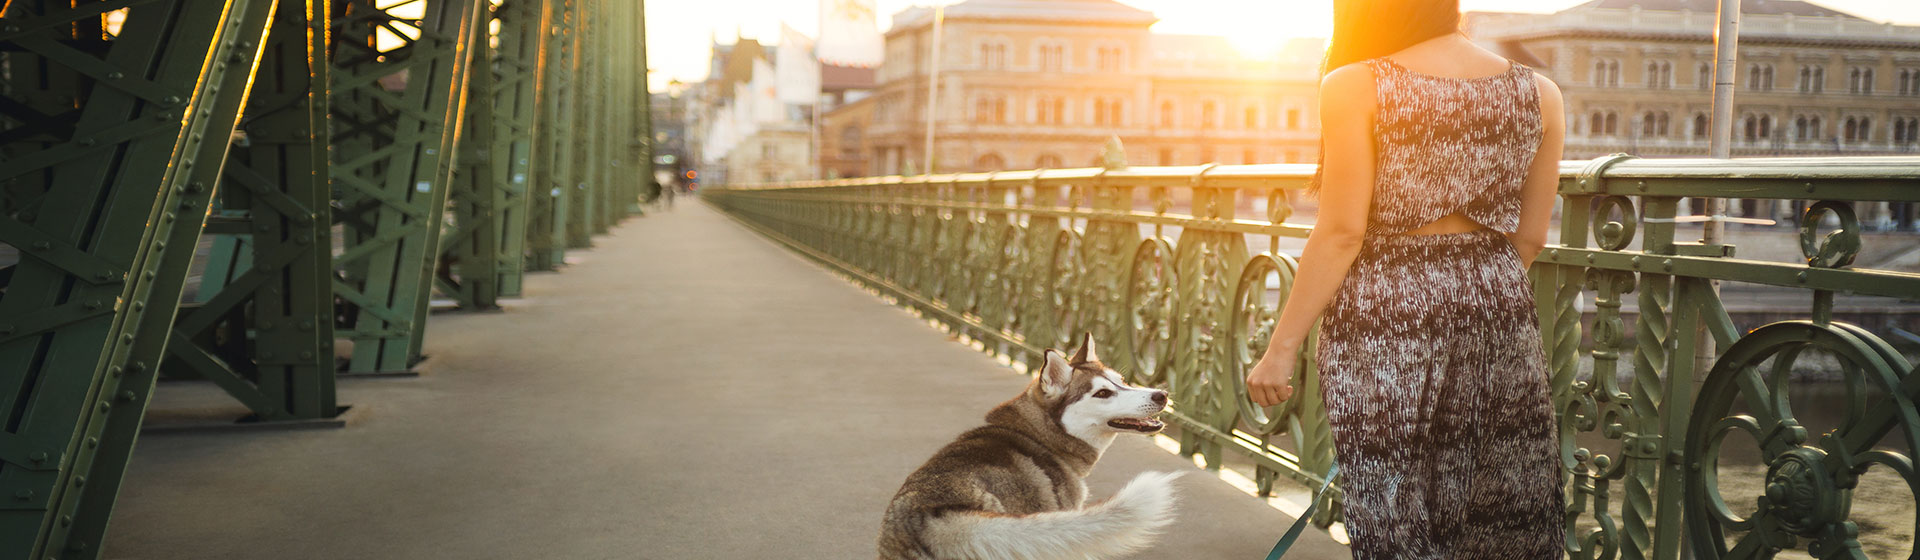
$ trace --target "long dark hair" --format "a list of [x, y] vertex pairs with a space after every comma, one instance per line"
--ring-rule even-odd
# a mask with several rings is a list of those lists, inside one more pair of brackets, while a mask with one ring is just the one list
[[[1424, 41], [1459, 31], [1461, 23], [1458, 0], [1334, 0], [1332, 34], [1320, 72], [1321, 76], [1345, 65], [1387, 55]], [[1310, 186], [1310, 192], [1318, 193], [1324, 175], [1318, 167]], [[1318, 162], [1323, 169], [1325, 162], [1325, 143], [1322, 139]]]

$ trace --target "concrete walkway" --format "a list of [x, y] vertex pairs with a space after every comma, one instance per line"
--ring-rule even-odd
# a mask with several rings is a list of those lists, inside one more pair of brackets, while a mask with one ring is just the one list
[[[343, 379], [341, 402], [365, 408], [357, 424], [339, 430], [152, 434], [141, 438], [109, 533], [107, 559], [685, 559], [872, 558], [881, 513], [903, 478], [931, 453], [1022, 387], [1025, 378], [700, 205], [683, 200], [678, 209], [629, 221], [589, 251], [574, 252], [566, 272], [529, 276], [526, 297], [498, 314], [436, 314], [429, 330], [430, 373], [417, 379]], [[1259, 559], [1291, 519], [1215, 477], [1199, 473], [1180, 482], [1182, 506], [1171, 533], [1141, 559]], [[1197, 469], [1141, 437], [1122, 437], [1089, 481], [1097, 500], [1141, 470]], [[156, 412], [230, 405], [208, 385], [167, 383], [152, 404]], [[1311, 530], [1295, 558], [1347, 558], [1344, 547]]]

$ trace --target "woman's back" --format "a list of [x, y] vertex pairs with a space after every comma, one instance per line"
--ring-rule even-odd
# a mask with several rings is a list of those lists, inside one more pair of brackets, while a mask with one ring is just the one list
[[1407, 233], [1454, 213], [1502, 233], [1513, 233], [1519, 225], [1521, 190], [1540, 144], [1542, 129], [1539, 93], [1532, 70], [1509, 61], [1505, 72], [1468, 78], [1445, 77], [1416, 71], [1386, 56], [1364, 61], [1375, 77], [1377, 104], [1374, 126], [1376, 167], [1374, 191], [1367, 230], [1370, 236]]

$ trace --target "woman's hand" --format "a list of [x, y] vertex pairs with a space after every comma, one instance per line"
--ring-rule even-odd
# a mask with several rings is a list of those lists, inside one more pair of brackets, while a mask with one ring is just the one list
[[1293, 397], [1294, 389], [1291, 382], [1298, 361], [1291, 351], [1282, 350], [1279, 357], [1273, 351], [1263, 355], [1262, 359], [1249, 370], [1245, 381], [1249, 397], [1256, 403], [1262, 406], [1272, 406]]

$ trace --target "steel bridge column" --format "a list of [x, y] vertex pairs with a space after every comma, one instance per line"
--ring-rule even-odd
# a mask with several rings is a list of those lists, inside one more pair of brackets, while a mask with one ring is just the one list
[[181, 0], [141, 3], [124, 12], [115, 30], [106, 14], [127, 3], [13, 0], [0, 16], [0, 47], [8, 70], [0, 113], [0, 244], [11, 248], [0, 261], [0, 410], [8, 418], [0, 435], [0, 558], [95, 558], [179, 303], [203, 221], [273, 10], [274, 0]]
[[315, 419], [336, 416], [332, 275], [330, 194], [327, 179], [327, 71], [325, 33], [328, 12], [326, 0], [279, 0], [261, 67], [248, 95], [248, 105], [220, 184], [218, 206], [205, 231], [217, 236], [194, 304], [182, 308], [162, 370], [165, 375], [212, 380], [263, 420]]
[[543, 43], [536, 104], [539, 112], [534, 144], [538, 163], [534, 167], [534, 198], [531, 205], [528, 239], [528, 270], [554, 270], [564, 262], [573, 185], [572, 144], [574, 103], [571, 99], [574, 65], [579, 49], [575, 29], [578, 0], [554, 0], [544, 4], [547, 23], [542, 29]]
[[534, 129], [542, 125], [535, 118], [539, 69], [547, 26], [545, 2], [534, 0], [506, 0], [493, 13], [499, 22], [498, 49], [494, 51], [495, 85], [493, 96], [494, 135], [491, 150], [496, 212], [500, 215], [498, 254], [495, 260], [499, 296], [520, 296], [528, 238], [535, 233], [529, 227], [529, 217], [536, 194], [531, 187], [534, 167], [543, 164], [535, 150]]
[[344, 275], [334, 281], [334, 294], [344, 308], [341, 334], [355, 342], [348, 371], [354, 373], [394, 373], [411, 371], [419, 360], [429, 290], [447, 198], [450, 152], [459, 123], [459, 100], [464, 94], [466, 46], [479, 6], [476, 0], [427, 0], [423, 20], [401, 18], [380, 9], [374, 0], [339, 0], [335, 1], [332, 115], [335, 137], [331, 176], [338, 195], [338, 220], [344, 228], [345, 250], [335, 258]]
[[638, 180], [635, 184], [638, 191], [629, 202], [637, 205], [640, 200], [652, 200], [662, 195], [661, 186], [655, 177], [654, 160], [655, 156], [654, 147], [655, 138], [651, 119], [651, 101], [646, 44], [645, 0], [635, 0], [632, 9], [636, 40], [631, 43], [635, 54], [628, 71], [633, 81], [628, 90], [636, 93], [638, 98], [635, 106], [638, 112], [638, 121], [635, 136], [637, 151]]
[[598, 25], [593, 22], [597, 15], [596, 0], [576, 0], [572, 26], [575, 48], [573, 81], [566, 95], [571, 106], [570, 115], [573, 124], [572, 133], [559, 139], [565, 149], [565, 156], [569, 161], [569, 219], [566, 224], [566, 245], [571, 248], [585, 248], [593, 246], [591, 239], [596, 219], [595, 170], [593, 137], [603, 117], [593, 111], [592, 100], [598, 76], [594, 66], [601, 55], [594, 40]]
[[483, 12], [479, 20], [482, 24], [471, 26], [465, 44], [470, 46], [469, 54], [477, 62], [469, 72], [464, 96], [465, 118], [460, 119], [460, 147], [456, 152], [458, 160], [452, 180], [449, 198], [453, 212], [453, 223], [442, 246], [434, 282], [441, 292], [452, 297], [460, 308], [470, 310], [497, 310], [498, 288], [496, 274], [498, 268], [501, 222], [507, 202], [498, 190], [506, 185], [497, 184], [491, 155], [495, 132], [492, 55], [488, 46], [490, 16]]

